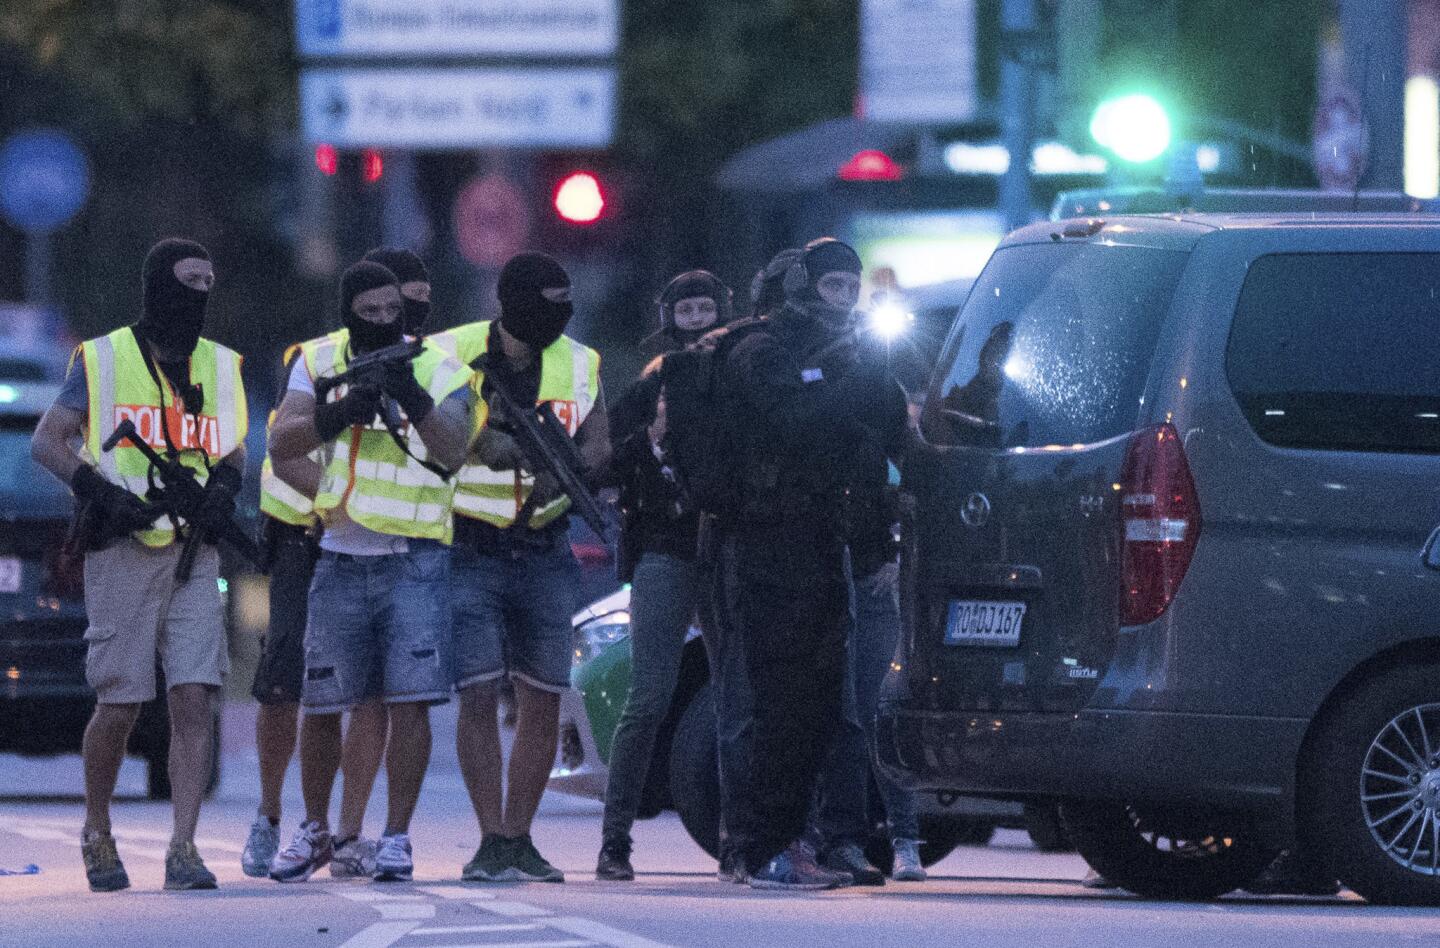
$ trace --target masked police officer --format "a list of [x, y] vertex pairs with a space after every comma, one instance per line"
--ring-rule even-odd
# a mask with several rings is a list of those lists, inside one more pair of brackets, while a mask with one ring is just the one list
[[[632, 584], [630, 606], [633, 663], [629, 693], [612, 744], [602, 838], [595, 876], [601, 880], [624, 881], [633, 879], [630, 830], [636, 818], [658, 730], [669, 709], [678, 678], [687, 633], [696, 610], [701, 581], [697, 558], [698, 511], [669, 452], [675, 433], [668, 429], [665, 396], [661, 383], [663, 355], [657, 358], [620, 399], [612, 425], [614, 452], [610, 470], [620, 485], [625, 524], [620, 579]], [[732, 292], [709, 271], [697, 270], [680, 274], [668, 283], [657, 300], [661, 327], [650, 339], [651, 346], [671, 352], [693, 345], [706, 333], [729, 320]]]
[[[247, 416], [238, 354], [201, 336], [214, 272], [207, 250], [193, 241], [167, 238], [150, 249], [143, 266], [143, 312], [139, 321], [81, 345], [63, 391], [38, 425], [31, 447], [35, 459], [71, 486], [90, 526], [84, 565], [87, 630], [86, 676], [98, 699], [84, 738], [86, 817], [81, 849], [91, 890], [114, 891], [130, 885], [111, 835], [109, 807], [129, 733], [142, 703], [155, 697], [157, 653], [164, 671], [171, 724], [170, 771], [175, 826], [165, 863], [166, 889], [214, 889], [216, 882], [194, 847], [193, 838], [212, 753], [212, 703], [228, 665], [224, 619], [218, 588], [218, 556], [213, 546], [201, 546], [187, 582], [177, 581], [178, 536], [198, 529], [212, 535], [232, 516], [243, 469]], [[101, 447], [125, 418], [133, 421], [140, 437], [159, 453], [181, 462], [204, 487], [201, 506], [187, 510], [145, 504], [151, 465], [139, 449], [124, 440], [107, 452]], [[68, 447], [73, 438], [83, 446], [78, 456]]]
[[[380, 698], [388, 707], [392, 738], [384, 753], [390, 794], [386, 825], [375, 856], [375, 880], [408, 880], [414, 871], [408, 829], [431, 752], [428, 706], [449, 699], [448, 651], [450, 643], [449, 554], [454, 486], [448, 472], [460, 467], [473, 432], [469, 369], [427, 345], [411, 360], [391, 359], [371, 377], [354, 378], [325, 392], [325, 379], [345, 373], [353, 358], [397, 345], [404, 337], [403, 297], [398, 277], [377, 262], [361, 261], [341, 278], [341, 313], [346, 332], [302, 348], [271, 432], [270, 454], [275, 474], [303, 496], [311, 497], [324, 528], [310, 593], [304, 641], [305, 671], [300, 700], [308, 716], [335, 716]], [[280, 881], [301, 881], [330, 860], [334, 844], [323, 818], [336, 766], [334, 756], [307, 755], [302, 747], [301, 768], [308, 816], [290, 845], [273, 859], [270, 876]]]
[[[296, 744], [298, 714], [304, 667], [303, 641], [309, 588], [318, 554], [319, 520], [309, 499], [275, 475], [268, 454], [263, 463], [260, 507], [264, 517], [263, 533], [270, 563], [269, 625], [251, 692], [260, 705], [256, 721], [256, 741], [262, 799], [241, 856], [243, 872], [254, 877], [267, 877], [278, 850], [282, 783]], [[308, 794], [319, 822], [328, 823], [329, 800], [337, 768], [345, 774], [340, 818], [329, 871], [337, 878], [371, 877], [374, 869], [374, 843], [362, 836], [363, 817], [385, 746], [388, 722], [384, 703], [370, 699], [351, 711], [342, 746], [340, 715], [308, 714], [300, 728], [300, 753], [311, 761], [304, 769], [314, 782]], [[418, 336], [429, 316], [430, 277], [422, 260], [408, 249], [383, 247], [368, 252], [364, 259], [384, 265], [399, 279], [406, 337]], [[349, 330], [342, 328], [324, 336], [288, 347], [283, 358], [283, 393], [297, 358], [322, 346], [346, 344]], [[317, 451], [310, 458], [317, 479], [322, 455]]]
[[[538, 476], [505, 428], [513, 423], [492, 411], [466, 466], [457, 474], [455, 542], [452, 555], [455, 605], [455, 682], [461, 701], [456, 750], [482, 833], [480, 846], [462, 873], [468, 881], [563, 881], [563, 874], [540, 855], [530, 837], [530, 826], [547, 783], [557, 747], [560, 696], [570, 685], [572, 616], [577, 604], [578, 564], [570, 548], [567, 529], [569, 502], [546, 473]], [[485, 365], [472, 384], [486, 398], [490, 385], [503, 385], [520, 405], [548, 403], [572, 436], [587, 470], [599, 472], [609, 460], [608, 422], [599, 386], [599, 354], [563, 334], [573, 312], [570, 277], [557, 261], [541, 253], [521, 253], [506, 263], [498, 279], [499, 320], [477, 322], [431, 337], [432, 343], [471, 365]], [[507, 675], [515, 687], [518, 710], [515, 736], [507, 772], [503, 772], [497, 720], [498, 683]]]
[[838, 241], [824, 238], [808, 243], [784, 276], [785, 305], [757, 331], [750, 331], [730, 348], [722, 366], [726, 423], [722, 453], [734, 459], [729, 501], [717, 511], [722, 537], [718, 556], [724, 607], [739, 629], [754, 697], [753, 763], [749, 775], [755, 826], [745, 854], [751, 885], [758, 888], [826, 888], [839, 884], [844, 877], [820, 868], [800, 842], [819, 772], [841, 713], [848, 609], [845, 551], [881, 500], [887, 477], [886, 455], [899, 453], [905, 429], [905, 396], [886, 369], [883, 353], [855, 332], [853, 311], [859, 295], [861, 264], [853, 249]]

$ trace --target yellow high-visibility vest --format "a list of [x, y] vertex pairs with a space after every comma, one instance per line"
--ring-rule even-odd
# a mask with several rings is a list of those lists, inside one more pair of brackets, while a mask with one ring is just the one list
[[[163, 456], [173, 444], [183, 464], [193, 470], [203, 485], [209, 468], [242, 445], [249, 426], [239, 354], [208, 339], [200, 339], [189, 360], [191, 383], [200, 385], [204, 404], [199, 415], [189, 415], [169, 380], [156, 368], [159, 381], [152, 374], [133, 331], [128, 325], [79, 346], [88, 388], [88, 405], [84, 435], [84, 459], [98, 468], [105, 478], [144, 498], [149, 486], [150, 463], [139, 450], [125, 440], [107, 452], [101, 447], [122, 420], [133, 421], [140, 437]], [[174, 541], [174, 527], [168, 516], [161, 516], [148, 528], [133, 535], [148, 546], [163, 547]]]
[[[451, 512], [455, 489], [455, 479], [445, 480], [418, 462], [428, 459], [428, 451], [414, 426], [406, 422], [402, 433], [410, 453], [404, 452], [377, 418], [367, 426], [353, 426], [322, 448], [324, 469], [314, 507], [323, 521], [334, 511], [341, 508], [350, 519], [374, 531], [391, 535], [450, 542], [453, 531]], [[412, 364], [417, 379], [437, 404], [469, 383], [473, 374], [467, 366], [428, 344]], [[326, 337], [304, 354], [311, 380], [345, 371], [348, 343]], [[346, 385], [332, 390], [331, 400], [344, 397]]]
[[[599, 353], [564, 335], [541, 352], [541, 373], [537, 404], [549, 403], [572, 437], [594, 407], [599, 394]], [[457, 472], [454, 512], [504, 528], [512, 525], [534, 487], [533, 475], [515, 470], [497, 471], [478, 463], [470, 463]], [[483, 320], [428, 337], [428, 341], [468, 365], [487, 351], [492, 323]], [[528, 525], [537, 529], [553, 522], [568, 510], [571, 501], [563, 496], [534, 511]], [[471, 382], [478, 399], [484, 377], [478, 371]]]
[[[274, 473], [268, 449], [268, 436], [278, 411], [278, 405], [269, 414], [267, 421], [267, 450], [262, 465], [260, 507], [263, 513], [287, 524], [308, 528], [318, 523], [312, 500], [293, 488]], [[282, 360], [287, 382], [296, 356], [314, 350], [319, 344], [330, 341], [343, 346], [348, 340], [348, 330], [341, 328], [324, 336], [291, 345], [286, 349]], [[322, 453], [318, 450], [310, 456], [318, 463], [323, 463]]]

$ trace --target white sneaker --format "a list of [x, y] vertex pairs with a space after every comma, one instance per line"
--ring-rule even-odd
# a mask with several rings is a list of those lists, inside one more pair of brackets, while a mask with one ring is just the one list
[[335, 845], [330, 870], [332, 877], [341, 879], [358, 878], [370, 879], [375, 875], [376, 863], [376, 843], [361, 837], [351, 837]]
[[396, 881], [411, 881], [413, 874], [412, 848], [408, 834], [400, 833], [391, 835], [381, 835], [375, 860], [374, 880], [379, 882]]
[[248, 877], [263, 878], [268, 876], [272, 862], [279, 849], [279, 829], [266, 816], [258, 814], [251, 826], [241, 859], [243, 873]]
[[898, 838], [893, 840], [894, 862], [892, 877], [895, 881], [926, 881], [927, 873], [921, 860], [919, 850], [920, 840]]
[[327, 829], [318, 822], [313, 820], [302, 823], [289, 845], [275, 856], [270, 868], [270, 878], [280, 882], [303, 882], [331, 860], [333, 846], [331, 836]]

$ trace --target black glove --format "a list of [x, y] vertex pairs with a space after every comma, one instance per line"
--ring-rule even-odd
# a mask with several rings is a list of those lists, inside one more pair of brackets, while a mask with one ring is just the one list
[[337, 438], [345, 430], [354, 425], [368, 425], [380, 411], [380, 390], [373, 385], [356, 384], [351, 386], [344, 397], [335, 401], [322, 404], [317, 402], [314, 415], [316, 429], [322, 441], [329, 442]]
[[204, 530], [207, 542], [216, 542], [221, 530], [230, 523], [235, 511], [235, 499], [241, 487], [242, 472], [232, 465], [221, 463], [212, 469], [203, 490], [202, 500], [195, 515], [195, 526]]
[[110, 540], [126, 536], [135, 531], [149, 527], [158, 515], [137, 496], [122, 486], [109, 482], [91, 465], [81, 465], [71, 478], [72, 491], [82, 504], [91, 504], [98, 513], [94, 520], [96, 536], [88, 538], [91, 548], [98, 548]]
[[434, 400], [418, 382], [411, 365], [408, 361], [387, 362], [383, 367], [382, 392], [398, 403], [412, 425], [418, 425], [434, 409]]

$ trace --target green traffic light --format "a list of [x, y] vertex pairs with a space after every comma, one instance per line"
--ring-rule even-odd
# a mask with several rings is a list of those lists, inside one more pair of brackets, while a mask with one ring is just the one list
[[1171, 125], [1168, 115], [1157, 100], [1146, 94], [1130, 94], [1103, 101], [1095, 110], [1090, 126], [1090, 132], [1095, 141], [1125, 161], [1138, 164], [1146, 163], [1159, 157], [1169, 148], [1171, 141]]

